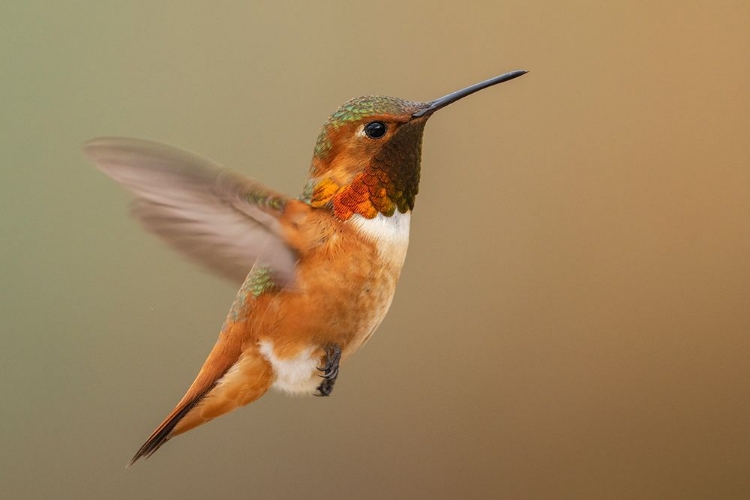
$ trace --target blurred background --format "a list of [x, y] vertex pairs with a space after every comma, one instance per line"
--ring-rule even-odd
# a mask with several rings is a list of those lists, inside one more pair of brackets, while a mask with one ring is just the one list
[[[194, 498], [342, 499], [413, 498], [747, 498], [750, 494], [750, 86], [750, 4], [745, 1], [683, 2], [545, 2], [509, 1], [465, 4], [425, 2], [5, 2], [0, 9], [0, 294], [0, 497], [69, 499]], [[371, 342], [344, 366], [332, 398], [291, 398], [276, 393], [170, 442], [151, 459], [126, 470], [125, 464], [187, 388], [212, 346], [235, 293], [235, 286], [200, 270], [145, 233], [127, 215], [128, 195], [84, 160], [79, 145], [95, 135], [134, 135], [178, 144], [220, 161], [289, 194], [301, 193], [318, 128], [337, 106], [354, 95], [383, 94], [424, 101], [512, 69], [531, 70], [522, 78], [479, 93], [436, 114], [425, 130], [421, 189], [413, 219], [411, 248], [391, 312]]]

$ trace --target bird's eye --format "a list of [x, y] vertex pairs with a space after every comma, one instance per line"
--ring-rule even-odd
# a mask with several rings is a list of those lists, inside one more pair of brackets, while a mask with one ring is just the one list
[[378, 121], [374, 121], [369, 123], [365, 125], [364, 130], [365, 134], [369, 137], [375, 139], [380, 138], [384, 136], [387, 130], [386, 125], [382, 122]]

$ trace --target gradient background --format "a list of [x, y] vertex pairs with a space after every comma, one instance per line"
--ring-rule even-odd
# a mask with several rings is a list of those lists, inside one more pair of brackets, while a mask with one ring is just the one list
[[[4, 2], [0, 10], [0, 232], [2, 300], [0, 304], [0, 497], [72, 499], [193, 498], [351, 499], [357, 498], [749, 498], [750, 486], [750, 2], [671, 2], [479, 2], [475, 3], [327, 2]], [[425, 131], [422, 186], [413, 220], [411, 248], [392, 310], [371, 343], [345, 366], [332, 398], [296, 398], [275, 394], [170, 442], [155, 457], [128, 470], [123, 466], [187, 388], [214, 342], [236, 288], [183, 261], [127, 217], [128, 195], [83, 159], [80, 143], [98, 135], [138, 135], [179, 144], [218, 160], [289, 194], [300, 193], [319, 126], [340, 103], [359, 94], [385, 94], [424, 101], [518, 67], [532, 71], [521, 79], [482, 92], [436, 114]]]

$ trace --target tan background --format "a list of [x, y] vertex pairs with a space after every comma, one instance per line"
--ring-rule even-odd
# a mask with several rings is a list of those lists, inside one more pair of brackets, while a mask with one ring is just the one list
[[[2, 232], [0, 372], [0, 497], [72, 499], [197, 498], [421, 498], [747, 498], [750, 494], [750, 63], [750, 3], [744, 1], [670, 2], [495, 2], [454, 4], [385, 2], [266, 2], [4, 2], [0, 10], [0, 228]], [[79, 144], [102, 134], [143, 136], [185, 145], [293, 195], [301, 190], [318, 127], [341, 102], [356, 95], [374, 93], [426, 100], [517, 67], [532, 70], [528, 76], [470, 97], [433, 117], [425, 134], [422, 184], [413, 221], [411, 249], [392, 311], [371, 343], [344, 367], [333, 397], [294, 399], [275, 394], [171, 442], [151, 459], [126, 471], [125, 463], [185, 390], [212, 346], [235, 289], [178, 258], [126, 217], [127, 195], [83, 160]]]

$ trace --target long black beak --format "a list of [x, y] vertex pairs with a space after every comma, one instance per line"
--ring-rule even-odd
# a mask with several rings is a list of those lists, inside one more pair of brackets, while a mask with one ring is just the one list
[[412, 114], [412, 118], [418, 118], [425, 115], [431, 114], [437, 110], [442, 108], [456, 101], [485, 88], [520, 77], [528, 72], [527, 70], [516, 70], [487, 80], [449, 94], [430, 102], [427, 107], [420, 110]]

